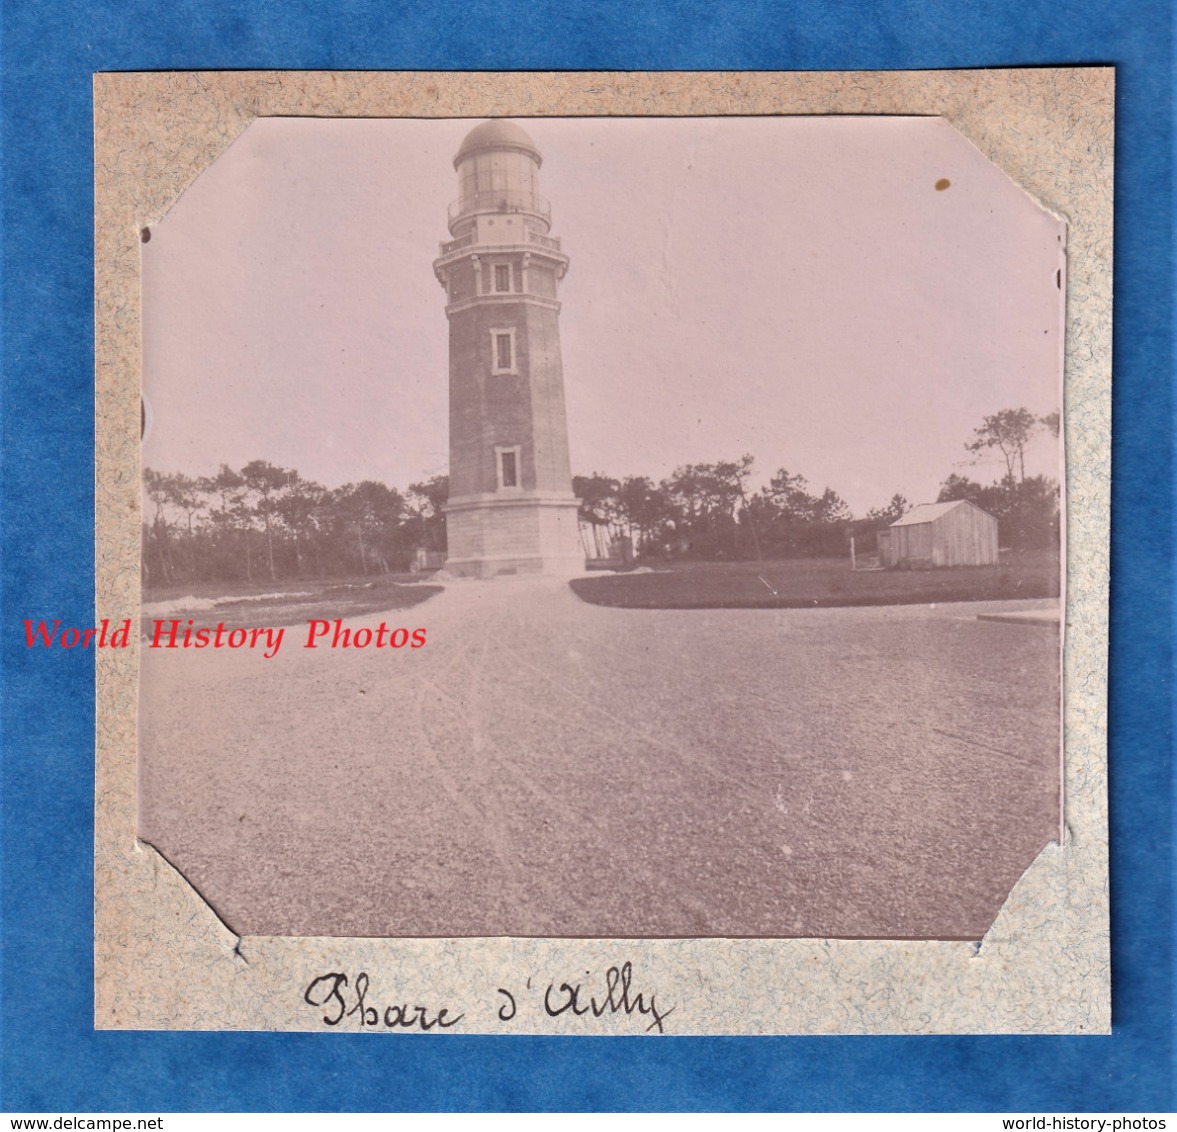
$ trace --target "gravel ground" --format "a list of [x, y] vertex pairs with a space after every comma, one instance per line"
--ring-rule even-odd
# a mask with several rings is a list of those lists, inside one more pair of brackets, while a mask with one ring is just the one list
[[[307, 651], [294, 627], [271, 661], [245, 651], [144, 651], [141, 682], [140, 836], [163, 852], [239, 934], [343, 936], [763, 936], [980, 938], [1020, 874], [1058, 830], [1058, 634], [1049, 627], [977, 621], [980, 612], [1027, 608], [1026, 602], [820, 610], [622, 610], [583, 604], [565, 584], [541, 579], [456, 583], [423, 606], [387, 615], [388, 625], [426, 626], [426, 648]], [[344, 624], [375, 627], [381, 616], [367, 615]]]

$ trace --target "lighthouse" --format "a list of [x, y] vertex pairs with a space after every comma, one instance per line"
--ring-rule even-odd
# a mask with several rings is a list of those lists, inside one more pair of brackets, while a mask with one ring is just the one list
[[450, 492], [447, 507], [448, 570], [458, 576], [487, 578], [502, 574], [549, 574], [567, 576], [583, 571], [585, 561], [577, 526], [578, 501], [572, 493], [559, 328], [558, 287], [570, 264], [557, 239], [550, 235], [550, 206], [537, 190], [542, 156], [526, 132], [510, 121], [494, 120], [477, 125], [464, 139], [454, 159], [460, 193], [448, 210], [449, 241], [442, 243], [433, 271], [445, 290], [449, 335]]

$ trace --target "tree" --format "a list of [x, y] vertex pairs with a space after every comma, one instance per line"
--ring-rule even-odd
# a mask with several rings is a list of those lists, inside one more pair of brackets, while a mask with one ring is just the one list
[[355, 540], [361, 573], [367, 576], [370, 567], [384, 573], [388, 573], [393, 562], [408, 564], [409, 553], [402, 534], [402, 528], [407, 517], [404, 499], [399, 492], [375, 481], [363, 481], [358, 484], [348, 484], [331, 493], [330, 500], [336, 533], [340, 536], [336, 545], [346, 546], [351, 535]]
[[996, 448], [1000, 451], [1006, 466], [1007, 478], [1014, 483], [1015, 466], [1018, 472], [1017, 483], [1025, 479], [1024, 458], [1025, 450], [1037, 432], [1042, 422], [1024, 408], [1006, 409], [984, 418], [982, 425], [974, 431], [974, 439], [965, 444], [966, 449], [974, 454], [974, 462], [980, 461], [982, 453]]
[[276, 580], [273, 545], [273, 528], [275, 516], [275, 505], [277, 493], [285, 486], [289, 474], [283, 469], [262, 460], [254, 460], [241, 469], [241, 475], [249, 492], [255, 497], [254, 512], [261, 517], [266, 540], [268, 567], [270, 580]]
[[[252, 560], [249, 536], [249, 529], [252, 524], [252, 517], [246, 502], [246, 485], [243, 477], [227, 465], [222, 464], [216, 476], [201, 481], [202, 491], [219, 499], [220, 506], [210, 508], [209, 520], [214, 530], [214, 544], [220, 548], [220, 556], [231, 577], [236, 572], [232, 567], [233, 552], [231, 543], [237, 540], [242, 546], [246, 578], [252, 581]], [[229, 532], [238, 532], [241, 538], [233, 540]]]
[[449, 477], [445, 474], [438, 474], [427, 480], [410, 484], [408, 490], [408, 498], [416, 512], [421, 534], [421, 544], [425, 549], [440, 552], [445, 551], [447, 544], [444, 508], [449, 496]]
[[910, 510], [910, 505], [902, 494], [895, 493], [885, 507], [872, 509], [868, 511], [865, 518], [868, 523], [876, 523], [883, 526], [889, 526], [900, 518]]
[[675, 525], [681, 549], [689, 549], [695, 556], [706, 557], [727, 553], [721, 545], [725, 531], [731, 554], [737, 551], [736, 515], [742, 496], [741, 472], [743, 461], [733, 463], [683, 465], [661, 484], [677, 513]]
[[[661, 487], [655, 486], [649, 478], [642, 476], [630, 476], [622, 481], [618, 494], [618, 507], [636, 549], [662, 548], [668, 531], [673, 521], [673, 515], [666, 493]], [[635, 529], [638, 536], [634, 540]]]
[[296, 470], [291, 469], [287, 474], [286, 483], [276, 502], [276, 508], [286, 529], [291, 533], [294, 545], [296, 574], [300, 577], [304, 575], [304, 562], [303, 547], [308, 544], [313, 550], [317, 572], [322, 574], [322, 567], [316, 519], [327, 493], [325, 488], [320, 484], [302, 479]]
[[745, 453], [737, 462], [722, 462], [714, 466], [716, 475], [721, 482], [727, 480], [735, 489], [740, 503], [741, 513], [751, 535], [756, 561], [762, 560], [762, 553], [754, 516], [749, 508], [746, 486], [751, 476], [754, 463], [753, 455]]
[[937, 498], [936, 502], [947, 502], [959, 500], [969, 500], [980, 505], [979, 501], [987, 495], [992, 493], [993, 488], [987, 488], [966, 476], [951, 473], [941, 486]]
[[771, 478], [769, 486], [763, 493], [766, 498], [770, 500], [779, 516], [791, 522], [806, 522], [811, 518], [814, 499], [807, 491], [807, 482], [802, 475], [791, 475], [782, 467]]
[[595, 471], [591, 476], [574, 476], [572, 482], [573, 492], [579, 500], [578, 517], [583, 538], [587, 532], [592, 541], [591, 547], [585, 546], [587, 556], [605, 559], [612, 556], [612, 545], [619, 533], [620, 507], [618, 496], [620, 485], [618, 481]]
[[1057, 549], [1059, 545], [1060, 527], [1060, 494], [1057, 482], [1045, 476], [1028, 477], [1018, 485], [1014, 504], [1007, 518], [1009, 544], [1022, 548]]
[[843, 552], [851, 512], [845, 501], [831, 487], [824, 488], [820, 496], [811, 494], [804, 477], [781, 468], [771, 478], [769, 485], [752, 500], [750, 509], [754, 516], [770, 554], [790, 557], [839, 554]]
[[173, 577], [173, 563], [169, 525], [165, 509], [172, 497], [171, 477], [150, 469], [145, 469], [143, 478], [145, 494], [154, 506], [153, 518], [149, 529], [151, 546], [154, 550], [161, 578], [165, 581], [171, 581]]
[[812, 510], [812, 521], [821, 524], [835, 524], [849, 521], [852, 517], [849, 507], [833, 489], [826, 487], [821, 496], [814, 499]]
[[582, 522], [596, 526], [608, 526], [617, 520], [619, 509], [618, 503], [619, 481], [595, 472], [589, 476], [574, 476], [572, 482], [573, 492], [580, 501], [578, 516]]
[[965, 447], [974, 454], [975, 464], [986, 450], [998, 449], [1005, 465], [1005, 475], [997, 482], [987, 486], [953, 473], [942, 483], [938, 502], [967, 499], [995, 516], [999, 524], [999, 537], [1003, 544], [1018, 548], [1057, 546], [1059, 530], [1059, 496], [1057, 482], [1041, 476], [1027, 478], [1025, 472], [1025, 451], [1035, 437], [1044, 432], [1058, 438], [1061, 415], [1056, 411], [1037, 418], [1025, 408], [1003, 410], [985, 418]]
[[195, 579], [197, 568], [196, 560], [197, 548], [194, 525], [195, 517], [205, 509], [207, 502], [201, 481], [180, 473], [175, 473], [165, 478], [167, 498], [170, 505], [182, 513], [186, 519], [186, 531], [181, 534], [178, 540], [183, 545], [187, 577], [191, 580]]

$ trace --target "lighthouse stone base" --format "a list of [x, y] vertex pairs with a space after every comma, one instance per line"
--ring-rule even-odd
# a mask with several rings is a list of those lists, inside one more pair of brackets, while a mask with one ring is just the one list
[[501, 492], [452, 498], [445, 507], [449, 553], [444, 569], [457, 577], [490, 578], [500, 575], [525, 574], [572, 577], [585, 571], [585, 558], [578, 532], [578, 499], [570, 495], [525, 490], [507, 495]]

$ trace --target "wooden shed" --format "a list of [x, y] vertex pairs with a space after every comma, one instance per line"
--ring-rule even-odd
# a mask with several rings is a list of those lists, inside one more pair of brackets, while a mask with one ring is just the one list
[[948, 502], [916, 506], [879, 535], [880, 563], [887, 567], [946, 567], [999, 564], [997, 519], [967, 500]]

